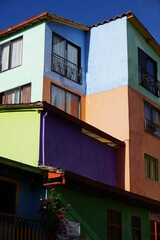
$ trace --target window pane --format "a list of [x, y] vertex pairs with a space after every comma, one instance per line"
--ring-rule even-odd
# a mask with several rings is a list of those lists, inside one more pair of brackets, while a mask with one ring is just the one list
[[31, 85], [26, 85], [28, 86], [24, 86], [21, 91], [21, 103], [30, 103], [31, 101]]
[[67, 62], [67, 77], [71, 79], [72, 80], [77, 82], [78, 80], [78, 48], [75, 47], [69, 44], [67, 46], [67, 60], [70, 62]]
[[53, 70], [54, 70], [59, 73], [63, 75], [65, 75], [65, 66], [66, 50], [66, 44], [65, 40], [55, 35], [53, 37]]
[[51, 104], [56, 107], [64, 111], [65, 111], [65, 92], [64, 90], [53, 85], [51, 85]]
[[0, 71], [3, 71], [8, 69], [9, 65], [9, 43], [6, 44], [0, 47]]
[[73, 94], [69, 92], [67, 92], [66, 95], [66, 112], [78, 118], [79, 116], [79, 97], [74, 94]]
[[18, 66], [22, 64], [22, 38], [18, 39], [17, 39], [11, 42], [11, 61], [10, 65], [11, 63], [10, 67], [12, 68]]
[[110, 210], [108, 210], [107, 213], [107, 239], [110, 240], [121, 240], [122, 238], [122, 234], [121, 217], [121, 213]]
[[14, 104], [19, 103], [19, 89], [14, 90], [8, 91], [7, 90], [5, 100], [5, 104]]
[[146, 154], [144, 155], [145, 161], [145, 175], [146, 177], [156, 181], [158, 181], [158, 159], [155, 158]]

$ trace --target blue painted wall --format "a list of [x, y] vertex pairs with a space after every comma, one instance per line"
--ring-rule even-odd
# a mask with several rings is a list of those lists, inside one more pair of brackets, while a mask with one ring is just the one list
[[[86, 83], [85, 79], [86, 65], [85, 66], [86, 58], [86, 40], [89, 33], [79, 29], [62, 24], [55, 22], [48, 22], [47, 24], [46, 22], [45, 35], [45, 40], [46, 38], [45, 45], [45, 58], [44, 75], [49, 78], [54, 80], [61, 84], [82, 94], [85, 94], [86, 90]], [[75, 44], [81, 48], [81, 57], [82, 77], [82, 85], [76, 83], [52, 71], [51, 70], [51, 62], [52, 42], [52, 32], [54, 32], [58, 34], [64, 38]]]
[[42, 181], [37, 182], [39, 183], [32, 182], [32, 179], [29, 180], [19, 179], [19, 183], [18, 200], [18, 208], [17, 215], [20, 216], [34, 218], [40, 218], [40, 213], [39, 215], [38, 211], [40, 207], [40, 195], [42, 195], [44, 191], [43, 184], [42, 186]]
[[92, 28], [90, 34], [90, 43], [89, 50], [88, 67], [88, 71], [86, 76], [87, 86], [87, 95], [96, 93], [127, 85], [128, 83], [128, 67], [127, 44], [127, 34], [126, 17], [112, 21], [106, 24], [101, 25], [97, 27]]

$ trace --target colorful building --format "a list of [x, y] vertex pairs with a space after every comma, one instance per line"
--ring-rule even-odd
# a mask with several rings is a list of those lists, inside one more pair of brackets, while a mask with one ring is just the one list
[[90, 27], [45, 12], [1, 32], [0, 33], [0, 40], [1, 62], [0, 79], [1, 83], [0, 87], [1, 99], [2, 104], [35, 102], [44, 100], [68, 113], [125, 142], [125, 160], [122, 169], [124, 169], [124, 180], [121, 185], [123, 189], [156, 199], [160, 199], [159, 190], [159, 172], [158, 168], [159, 162], [159, 82], [160, 47], [150, 34], [134, 15], [130, 12]]
[[159, 201], [160, 197], [159, 169], [160, 113], [159, 101], [160, 91], [159, 83], [160, 75], [159, 69], [160, 61], [160, 46], [147, 30], [131, 12], [124, 14], [89, 27], [58, 16], [45, 12], [0, 32], [0, 105], [0, 130], [1, 134], [0, 145], [0, 153], [1, 163], [14, 167], [21, 167], [42, 177], [48, 167], [72, 172], [81, 176], [116, 187]]

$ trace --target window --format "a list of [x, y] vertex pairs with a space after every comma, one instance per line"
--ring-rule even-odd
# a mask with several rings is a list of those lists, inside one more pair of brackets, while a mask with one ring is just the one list
[[8, 42], [0, 46], [0, 72], [2, 72], [6, 70], [14, 68], [21, 65], [22, 63], [22, 48], [23, 38], [21, 37], [14, 40]]
[[73, 82], [81, 83], [81, 70], [80, 63], [81, 61], [80, 56], [81, 54], [80, 47], [77, 46], [61, 37], [56, 34], [53, 34], [53, 38], [52, 55], [52, 70], [64, 76], [69, 79], [75, 81]]
[[145, 102], [144, 103], [144, 112], [145, 130], [156, 136], [160, 138], [160, 114], [159, 110], [155, 108], [151, 105]]
[[0, 201], [0, 213], [12, 214], [16, 214], [16, 210], [17, 206], [16, 207], [17, 197], [17, 184], [13, 179], [13, 183], [11, 180], [4, 180], [0, 179], [0, 190], [1, 194]]
[[23, 103], [27, 103], [31, 102], [31, 84], [27, 85], [10, 90], [0, 94], [0, 104], [14, 104]]
[[131, 217], [132, 231], [132, 240], [141, 240], [141, 221], [140, 217], [134, 216]]
[[[150, 220], [150, 240], [155, 240], [156, 239], [155, 237], [155, 233], [156, 231], [157, 239], [158, 240], [160, 240], [160, 223], [152, 220]], [[156, 229], [155, 227], [156, 224]]]
[[159, 86], [157, 78], [157, 63], [150, 57], [144, 52], [139, 48], [138, 47], [138, 51], [139, 67], [139, 83], [145, 88], [152, 93], [157, 96], [159, 96]]
[[53, 84], [51, 84], [51, 105], [52, 105], [74, 116], [78, 118], [80, 118], [80, 98], [78, 95], [71, 93], [73, 92], [67, 91], [67, 90], [60, 87], [56, 86]]
[[155, 158], [145, 153], [144, 155], [145, 163], [145, 177], [148, 178], [153, 179], [151, 180], [159, 181], [158, 166], [158, 159]]
[[107, 240], [122, 240], [122, 230], [121, 217], [121, 213], [116, 211], [111, 210], [107, 210]]

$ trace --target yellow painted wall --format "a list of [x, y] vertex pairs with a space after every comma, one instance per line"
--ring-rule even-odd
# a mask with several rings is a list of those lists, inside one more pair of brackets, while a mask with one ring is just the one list
[[12, 160], [32, 166], [37, 167], [38, 165], [39, 157], [40, 123], [40, 114], [37, 110], [33, 111], [25, 111], [19, 110], [17, 113], [16, 111], [4, 112], [0, 111], [0, 157], [6, 158]]

